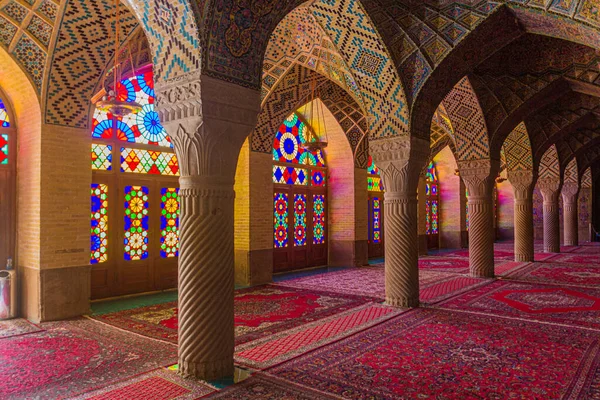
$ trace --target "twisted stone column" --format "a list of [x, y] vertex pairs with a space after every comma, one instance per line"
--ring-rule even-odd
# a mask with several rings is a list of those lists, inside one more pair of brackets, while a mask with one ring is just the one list
[[458, 161], [460, 174], [469, 192], [468, 204], [469, 212], [469, 251], [470, 275], [477, 277], [494, 277], [494, 247], [495, 233], [493, 219], [493, 189], [500, 161], [492, 160], [473, 160], [471, 161]]
[[514, 226], [515, 240], [514, 245], [515, 261], [520, 262], [534, 262], [534, 240], [533, 217], [533, 190], [535, 178], [533, 171], [528, 171], [508, 171], [508, 179], [513, 187], [514, 197]]
[[425, 163], [429, 150], [428, 144], [415, 138], [399, 137], [391, 139], [383, 139], [370, 142], [370, 152], [380, 169], [386, 191], [385, 198], [385, 272], [386, 304], [402, 307], [417, 307], [419, 302], [418, 248], [417, 231], [418, 212], [417, 207], [417, 190], [418, 180], [421, 169]]
[[563, 238], [565, 246], [578, 246], [578, 201], [579, 187], [577, 183], [564, 183], [561, 194], [563, 199], [563, 225], [564, 233]]
[[255, 125], [260, 103], [259, 92], [207, 77], [191, 75], [171, 83], [157, 82], [157, 111], [174, 145], [180, 168], [180, 241], [178, 274], [179, 372], [183, 376], [210, 380], [233, 375], [234, 329], [234, 195], [233, 186], [238, 154], [243, 142]]
[[559, 215], [558, 196], [560, 192], [561, 182], [557, 179], [544, 178], [540, 180], [538, 184], [543, 197], [543, 215], [544, 237], [544, 252], [555, 253], [560, 253], [560, 234]]

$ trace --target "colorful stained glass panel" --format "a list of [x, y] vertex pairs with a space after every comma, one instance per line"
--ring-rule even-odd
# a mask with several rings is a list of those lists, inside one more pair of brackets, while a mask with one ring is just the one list
[[179, 188], [161, 188], [161, 257], [165, 258], [176, 257], [178, 256], [179, 244], [179, 221], [180, 209], [178, 192], [179, 194]]
[[9, 163], [9, 136], [6, 134], [0, 134], [0, 164], [5, 165]]
[[325, 243], [325, 196], [314, 194], [313, 197], [313, 244], [321, 244]]
[[313, 170], [312, 173], [312, 186], [315, 187], [324, 187], [326, 183], [326, 176], [324, 171], [320, 170]]
[[437, 200], [432, 200], [431, 203], [431, 220], [430, 233], [433, 234], [437, 234], [438, 232], [438, 221], [439, 217], [438, 202]]
[[165, 175], [170, 176], [179, 176], [179, 168], [176, 154], [163, 152], [128, 148], [121, 148], [121, 172], [127, 172], [147, 174]]
[[92, 144], [91, 147], [91, 151], [92, 169], [97, 170], [112, 171], [112, 145]]
[[373, 175], [379, 175], [380, 173], [380, 172], [378, 168], [374, 162], [371, 156], [369, 156], [368, 159], [368, 165], [367, 170], [368, 174]]
[[383, 192], [384, 190], [383, 185], [381, 181], [381, 178], [377, 176], [368, 176], [367, 179], [367, 183], [368, 191], [375, 192]]
[[308, 127], [300, 120], [296, 114], [291, 114], [283, 123], [276, 134], [273, 146], [273, 161], [280, 162], [298, 164], [323, 167], [325, 166], [322, 151], [311, 152], [302, 148], [302, 143], [306, 143], [308, 136]]
[[105, 184], [91, 183], [91, 247], [90, 264], [104, 263], [108, 258], [107, 248], [108, 242], [108, 186]]
[[288, 195], [285, 193], [274, 193], [274, 248], [285, 248], [288, 244], [288, 217], [289, 213], [288, 208]]
[[6, 128], [10, 127], [10, 122], [6, 107], [1, 98], [0, 101], [0, 127], [2, 128]]
[[381, 243], [381, 208], [380, 199], [376, 197], [372, 198], [373, 218], [373, 238], [372, 236], [373, 243]]
[[273, 182], [278, 184], [301, 185], [308, 185], [308, 171], [305, 169], [292, 167], [278, 166], [273, 166]]
[[148, 245], [149, 215], [148, 217], [149, 205], [148, 201], [149, 195], [149, 189], [144, 186], [125, 186], [125, 199], [124, 206], [125, 210], [124, 223], [125, 238], [124, 239], [124, 258], [129, 261], [146, 259], [148, 256]]
[[294, 246], [306, 246], [306, 226], [307, 222], [306, 209], [306, 203], [307, 199], [305, 194], [295, 194], [294, 197]]

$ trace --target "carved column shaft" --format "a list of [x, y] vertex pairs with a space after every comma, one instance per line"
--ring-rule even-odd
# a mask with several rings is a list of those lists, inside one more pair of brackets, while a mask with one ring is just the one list
[[255, 125], [260, 106], [260, 94], [256, 91], [200, 75], [197, 71], [172, 83], [160, 82], [157, 86], [157, 111], [174, 145], [180, 169], [180, 241], [178, 275], [179, 302], [178, 333], [179, 373], [184, 376], [210, 380], [233, 375], [234, 328], [234, 178], [239, 151], [243, 142]]
[[494, 215], [493, 190], [495, 179], [499, 165], [499, 161], [487, 160], [476, 160], [474, 161], [459, 161], [460, 174], [469, 192], [468, 204], [469, 214], [469, 251], [470, 275], [478, 277], [494, 277], [494, 243], [495, 235], [493, 219]]
[[419, 305], [418, 241], [417, 225], [418, 221], [417, 198], [417, 189], [419, 175], [428, 155], [429, 149], [428, 143], [405, 137], [370, 141], [370, 151], [381, 172], [383, 183], [386, 189], [385, 200], [385, 273], [386, 301], [389, 305], [404, 307], [415, 307]]
[[514, 228], [515, 240], [514, 245], [515, 261], [522, 262], [534, 262], [534, 240], [533, 217], [533, 189], [534, 175], [532, 171], [510, 171], [507, 176], [513, 187], [514, 197]]
[[563, 209], [563, 214], [564, 244], [567, 246], [578, 246], [578, 198], [579, 188], [577, 184], [567, 183], [562, 187]]
[[560, 234], [559, 213], [558, 196], [560, 192], [560, 181], [552, 179], [554, 180], [542, 180], [538, 183], [543, 197], [543, 215], [544, 237], [544, 252], [556, 253], [560, 253]]

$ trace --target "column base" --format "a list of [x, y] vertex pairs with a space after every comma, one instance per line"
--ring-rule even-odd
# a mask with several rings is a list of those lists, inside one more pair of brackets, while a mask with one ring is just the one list
[[192, 378], [206, 380], [206, 381], [218, 379], [230, 376], [233, 376], [234, 371], [233, 354], [232, 356], [216, 361], [198, 362], [181, 360], [180, 358], [178, 364], [179, 368], [178, 373], [185, 378]]
[[577, 246], [580, 244], [577, 242], [573, 241], [569, 241], [565, 240], [564, 242], [564, 246]]
[[419, 307], [420, 302], [418, 298], [392, 298], [386, 297], [386, 301], [385, 304], [391, 306], [395, 307], [410, 308], [414, 308]]
[[549, 247], [544, 247], [544, 252], [547, 253], [560, 253], [560, 247], [557, 247], [551, 246]]
[[534, 262], [534, 257], [533, 255], [521, 254], [516, 254], [515, 252], [515, 262]]
[[478, 278], [495, 278], [495, 274], [494, 270], [490, 271], [483, 271], [479, 270], [475, 271], [474, 270], [470, 270], [470, 276]]

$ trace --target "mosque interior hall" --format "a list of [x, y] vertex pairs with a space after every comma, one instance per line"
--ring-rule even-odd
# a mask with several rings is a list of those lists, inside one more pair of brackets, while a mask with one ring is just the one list
[[359, 399], [531, 399], [600, 400], [600, 189], [600, 6], [600, 0], [0, 0], [0, 399], [271, 400]]

